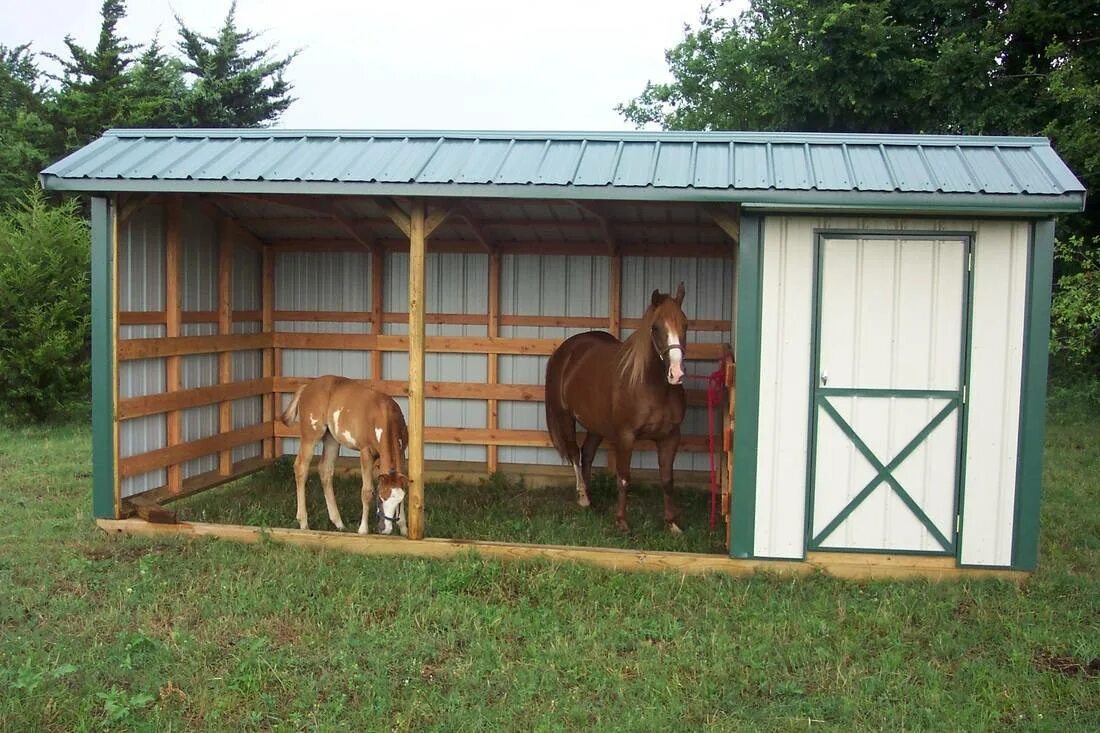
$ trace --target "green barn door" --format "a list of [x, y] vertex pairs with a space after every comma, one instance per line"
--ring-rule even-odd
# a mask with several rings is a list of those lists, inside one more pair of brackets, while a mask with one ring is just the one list
[[807, 550], [854, 550], [954, 554], [955, 548], [964, 345], [969, 241], [966, 237], [821, 234], [818, 241], [815, 368], [812, 413], [813, 438], [810, 471], [811, 504], [807, 532]]

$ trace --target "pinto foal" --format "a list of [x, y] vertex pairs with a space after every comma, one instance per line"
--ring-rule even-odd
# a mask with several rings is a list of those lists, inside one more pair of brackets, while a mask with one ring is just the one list
[[299, 418], [301, 442], [295, 464], [297, 496], [297, 519], [302, 529], [308, 529], [305, 488], [314, 448], [318, 440], [324, 439], [319, 472], [330, 519], [339, 530], [345, 528], [336, 503], [333, 488], [334, 465], [341, 445], [360, 451], [363, 514], [358, 533], [367, 534], [373, 494], [372, 467], [377, 460], [379, 467], [378, 493], [382, 504], [382, 517], [378, 532], [391, 535], [396, 524], [401, 535], [407, 535], [406, 519], [400, 508], [408, 490], [408, 478], [400, 469], [408, 440], [407, 427], [401, 409], [393, 399], [373, 389], [365, 382], [330, 375], [317, 378], [299, 389], [282, 415], [282, 422], [288, 426]]

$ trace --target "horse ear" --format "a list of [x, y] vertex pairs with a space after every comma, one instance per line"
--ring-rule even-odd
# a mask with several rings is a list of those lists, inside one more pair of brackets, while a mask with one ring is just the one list
[[674, 299], [678, 305], [682, 305], [683, 300], [685, 295], [684, 283], [681, 281], [678, 286]]
[[654, 290], [651, 296], [651, 305], [655, 306], [659, 305], [661, 301], [661, 295], [658, 288]]

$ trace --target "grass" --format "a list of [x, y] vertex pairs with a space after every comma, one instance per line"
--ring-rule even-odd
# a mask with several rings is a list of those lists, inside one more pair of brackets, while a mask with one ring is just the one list
[[[0, 536], [0, 730], [664, 730], [1095, 730], [1100, 728], [1100, 677], [1084, 669], [1100, 655], [1100, 410], [1082, 410], [1071, 398], [1054, 412], [1048, 432], [1040, 569], [1023, 588], [997, 581], [855, 583], [818, 576], [795, 580], [759, 575], [749, 579], [618, 573], [571, 564], [485, 562], [471, 555], [448, 561], [353, 556], [268, 544], [245, 546], [209, 539], [145, 540], [104, 535], [89, 520], [89, 431], [82, 424], [0, 430], [0, 508], [7, 520]], [[546, 524], [609, 524], [605, 506], [587, 516], [551, 496], [541, 500], [520, 487], [490, 484], [494, 501], [475, 507], [455, 504], [471, 516], [490, 509], [493, 520], [462, 525], [507, 533], [505, 515], [527, 507]], [[224, 518], [261, 511], [259, 485], [255, 502], [222, 501]], [[442, 516], [446, 491], [435, 489], [434, 531], [460, 531]], [[659, 516], [636, 501], [636, 539], [647, 541], [646, 515]], [[205, 497], [188, 503], [188, 511], [214, 512], [220, 504]], [[254, 517], [282, 524], [286, 507]], [[271, 503], [286, 502], [289, 490], [268, 488]]]

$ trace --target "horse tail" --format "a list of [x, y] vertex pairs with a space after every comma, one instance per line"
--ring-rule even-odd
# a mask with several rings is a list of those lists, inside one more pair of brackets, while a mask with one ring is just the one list
[[285, 425], [289, 426], [293, 423], [297, 421], [298, 415], [298, 406], [301, 395], [308, 385], [302, 385], [295, 393], [290, 403], [281, 415], [281, 422]]
[[554, 447], [564, 461], [570, 461], [569, 440], [566, 430], [573, 418], [565, 403], [563, 391], [563, 372], [568, 361], [567, 354], [559, 347], [552, 354], [547, 363], [545, 378], [545, 398], [544, 403], [547, 428]]

